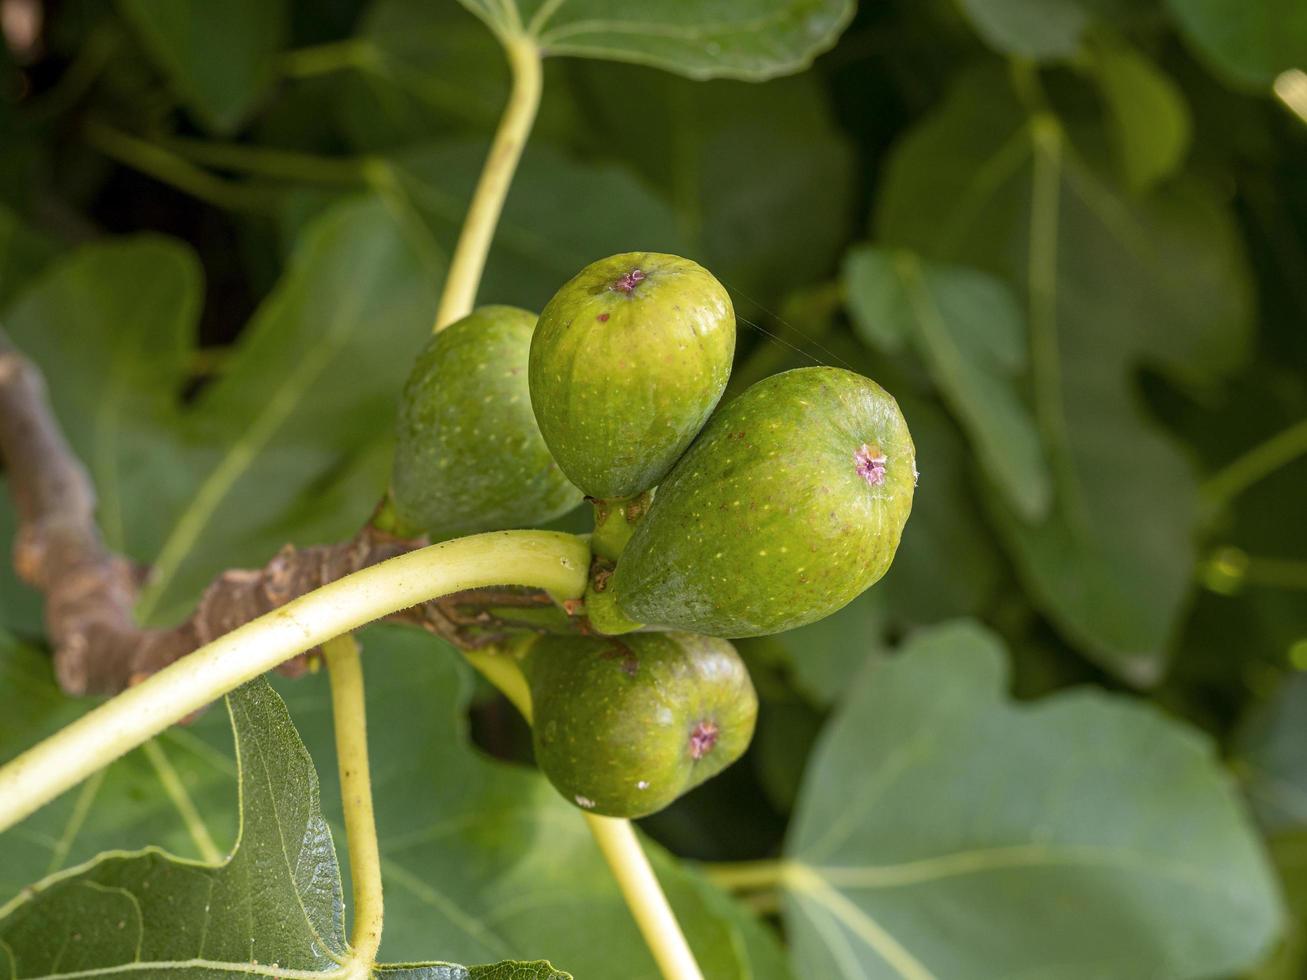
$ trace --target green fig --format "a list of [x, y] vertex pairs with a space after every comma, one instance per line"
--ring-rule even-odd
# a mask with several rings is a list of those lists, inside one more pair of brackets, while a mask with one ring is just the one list
[[394, 510], [401, 523], [427, 532], [434, 540], [484, 531], [534, 526], [559, 516], [581, 503], [582, 496], [558, 468], [542, 438], [531, 407], [527, 376], [530, 345], [536, 317], [527, 311], [505, 306], [486, 306], [433, 335], [416, 360], [401, 396], [391, 491]]
[[917, 476], [914, 445], [896, 401], [873, 381], [850, 371], [825, 366], [788, 371], [758, 382], [720, 410], [662, 484], [606, 582], [607, 602], [629, 621], [615, 629], [603, 621], [597, 626], [608, 633], [643, 624], [660, 629], [683, 629], [717, 636], [740, 637], [775, 633], [814, 622], [838, 610], [883, 576], [891, 563], [910, 511]]
[[615, 255], [590, 264], [558, 291], [543, 310], [530, 350], [530, 389], [533, 406], [547, 445], [567, 476], [590, 497], [608, 499], [631, 497], [658, 484], [697, 434], [723, 394], [730, 373], [735, 343], [735, 319], [730, 297], [721, 283], [695, 262], [668, 254], [638, 252]]
[[532, 700], [534, 746], [537, 764], [563, 796], [585, 810], [607, 816], [635, 818], [653, 813], [730, 765], [743, 754], [753, 735], [758, 701], [746, 667], [729, 641], [683, 633], [641, 633], [620, 637], [550, 635], [537, 638], [521, 661]]

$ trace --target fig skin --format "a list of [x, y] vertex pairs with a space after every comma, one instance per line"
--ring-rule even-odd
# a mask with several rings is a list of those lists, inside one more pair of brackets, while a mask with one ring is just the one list
[[850, 371], [828, 367], [795, 369], [760, 381], [722, 408], [665, 480], [621, 556], [607, 586], [617, 610], [632, 623], [731, 637], [766, 635], [808, 624], [837, 611], [883, 576], [892, 561], [911, 508], [916, 479], [915, 448], [896, 400], [871, 380]]
[[528, 311], [506, 306], [485, 306], [433, 336], [419, 354], [403, 390], [397, 424], [397, 444], [390, 491], [396, 515], [404, 525], [424, 530], [433, 541], [485, 531], [535, 526], [562, 515], [579, 504], [583, 498], [554, 462], [540, 433], [531, 407], [527, 375], [530, 344], [537, 317]]
[[735, 316], [728, 292], [710, 273], [693, 261], [663, 253], [635, 252], [615, 255], [590, 264], [558, 291], [543, 310], [531, 347], [530, 384], [532, 403], [546, 443], [566, 475], [589, 496], [604, 499], [631, 497], [659, 483], [702, 427], [724, 391], [731, 370], [735, 341]]
[[683, 633], [641, 633], [619, 638], [555, 635], [537, 638], [521, 662], [531, 692], [536, 763], [565, 798], [589, 812], [615, 817], [637, 818], [657, 811], [736, 761], [749, 745], [756, 721], [757, 699], [748, 671], [732, 645], [726, 640]]

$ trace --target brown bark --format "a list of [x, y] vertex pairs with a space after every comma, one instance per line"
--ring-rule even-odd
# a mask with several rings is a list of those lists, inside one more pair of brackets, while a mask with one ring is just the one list
[[[12, 557], [19, 576], [44, 593], [46, 627], [54, 652], [55, 673], [62, 688], [71, 695], [115, 693], [223, 634], [303, 594], [360, 569], [421, 546], [424, 541], [399, 539], [368, 524], [350, 542], [299, 549], [287, 546], [260, 570], [227, 570], [209, 586], [189, 619], [171, 628], [140, 628], [132, 617], [140, 578], [130, 562], [106, 549], [95, 521], [96, 497], [90, 478], [66, 441], [50, 407], [40, 372], [0, 335], [0, 451], [20, 523]], [[506, 588], [460, 593], [414, 607], [393, 617], [418, 625], [467, 650], [499, 642], [511, 628], [539, 628], [550, 621], [553, 604], [546, 594], [533, 590]], [[556, 626], [568, 629], [567, 616], [558, 611]], [[293, 673], [305, 660], [299, 657], [285, 669]]]

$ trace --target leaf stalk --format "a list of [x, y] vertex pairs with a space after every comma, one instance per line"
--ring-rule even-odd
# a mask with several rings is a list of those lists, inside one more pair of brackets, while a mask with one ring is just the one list
[[438, 309], [435, 327], [437, 331], [462, 318], [473, 310], [478, 288], [504, 203], [539, 109], [542, 87], [542, 68], [540, 52], [534, 40], [526, 34], [502, 37], [512, 73], [512, 89], [475, 190], [457, 242]]
[[329, 674], [336, 748], [353, 896], [353, 925], [350, 936], [353, 961], [359, 965], [361, 975], [368, 976], [376, 959], [382, 935], [384, 909], [379, 841], [375, 821], [367, 744], [364, 679], [357, 641], [351, 633], [328, 640], [323, 646]]

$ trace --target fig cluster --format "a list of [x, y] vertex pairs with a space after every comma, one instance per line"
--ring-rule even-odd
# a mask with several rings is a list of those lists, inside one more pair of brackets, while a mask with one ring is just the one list
[[686, 258], [635, 251], [597, 260], [563, 285], [538, 316], [510, 307], [485, 307], [434, 336], [419, 355], [401, 399], [390, 506], [401, 527], [436, 538], [546, 523], [589, 498], [595, 510], [591, 585], [571, 631], [531, 637], [516, 653], [532, 697], [536, 762], [561, 793], [580, 808], [611, 816], [639, 816], [656, 811], [740, 757], [752, 736], [757, 703], [747, 670], [728, 639], [789, 630], [832, 614], [882, 577], [892, 561], [911, 508], [917, 472], [913, 442], [896, 401], [873, 381], [846, 369], [805, 367], [766, 378], [721, 406], [735, 351], [735, 317], [729, 293], [707, 270]]

